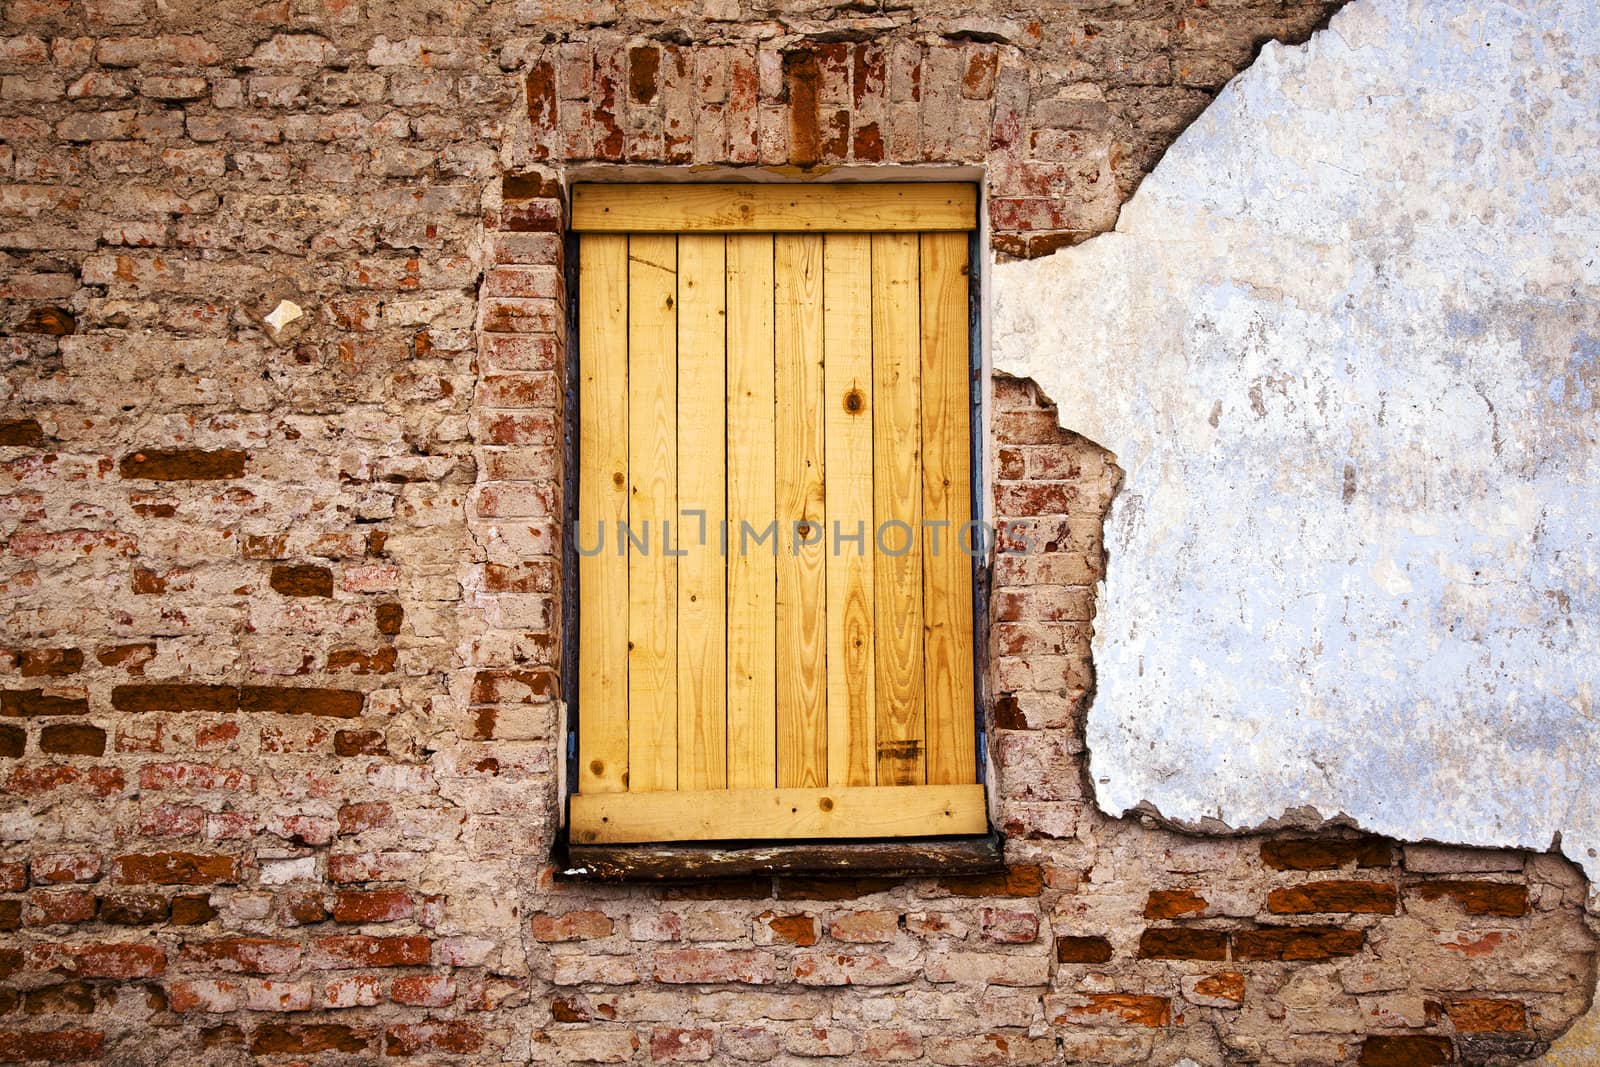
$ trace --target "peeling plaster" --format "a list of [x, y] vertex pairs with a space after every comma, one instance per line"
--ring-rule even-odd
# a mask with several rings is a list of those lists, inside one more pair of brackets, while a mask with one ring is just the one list
[[1086, 730], [1099, 803], [1113, 813], [1147, 804], [1180, 823], [1248, 827], [1308, 811], [1407, 839], [1546, 849], [1554, 839], [1594, 877], [1600, 870], [1600, 732], [1594, 728], [1600, 656], [1600, 172], [1600, 24], [1584, 3], [1355, 0], [1305, 47], [1270, 45], [1175, 144], [1125, 209], [1115, 231], [1046, 259], [994, 267], [994, 365], [1035, 379], [1059, 404], [1063, 424], [1113, 450], [1128, 477], [1107, 521], [1108, 572], [1096, 625], [1097, 694]]

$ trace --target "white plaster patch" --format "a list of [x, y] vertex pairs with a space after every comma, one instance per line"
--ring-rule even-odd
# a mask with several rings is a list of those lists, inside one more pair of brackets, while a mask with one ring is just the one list
[[1406, 839], [1545, 848], [1559, 831], [1567, 854], [1600, 873], [1600, 740], [1592, 694], [1600, 666], [1600, 272], [1600, 23], [1583, 5], [1535, 0], [1356, 0], [1305, 48], [1268, 47], [1171, 149], [1124, 211], [1116, 231], [1041, 261], [995, 265], [994, 366], [1036, 379], [1059, 404], [1063, 424], [1113, 450], [1128, 476], [1107, 521], [1108, 572], [1096, 626], [1097, 686], [1087, 736], [1100, 804], [1114, 813], [1148, 802], [1173, 820], [1254, 826], [1306, 807]]

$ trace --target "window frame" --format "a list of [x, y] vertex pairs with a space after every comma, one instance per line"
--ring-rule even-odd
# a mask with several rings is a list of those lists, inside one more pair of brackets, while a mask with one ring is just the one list
[[579, 286], [581, 228], [572, 219], [573, 187], [579, 184], [682, 184], [725, 183], [780, 185], [798, 190], [838, 184], [902, 184], [957, 181], [974, 185], [977, 207], [973, 225], [967, 230], [967, 302], [969, 503], [972, 520], [986, 523], [990, 516], [991, 456], [988, 447], [990, 392], [984, 329], [984, 282], [987, 272], [986, 182], [970, 168], [874, 168], [869, 174], [833, 173], [820, 182], [775, 181], [745, 172], [697, 174], [687, 180], [683, 173], [659, 168], [591, 168], [567, 176], [568, 225], [562, 231], [567, 312], [563, 438], [563, 515], [560, 688], [565, 712], [556, 850], [566, 877], [653, 881], [765, 873], [908, 875], [952, 871], [985, 872], [1004, 868], [989, 762], [989, 597], [994, 544], [970, 559], [975, 784], [982, 788], [988, 824], [985, 833], [956, 836], [827, 839], [771, 838], [734, 841], [669, 841], [620, 844], [580, 844], [571, 840], [570, 801], [578, 794], [581, 717], [578, 666], [579, 615], [578, 554], [574, 536], [578, 518], [580, 353]]

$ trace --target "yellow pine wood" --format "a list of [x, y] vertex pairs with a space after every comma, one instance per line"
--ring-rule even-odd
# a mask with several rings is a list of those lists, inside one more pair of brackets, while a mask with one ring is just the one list
[[976, 778], [971, 558], [962, 549], [961, 532], [970, 518], [970, 405], [968, 307], [968, 239], [966, 234], [926, 234], [921, 237], [921, 357], [923, 516], [929, 527], [923, 544], [924, 688], [926, 696], [927, 780], [930, 785], [972, 783]]
[[777, 665], [777, 782], [780, 787], [821, 786], [827, 784], [825, 539], [822, 390], [822, 236], [780, 234], [774, 237], [775, 309], [776, 494], [781, 542], [777, 564], [776, 637]]
[[696, 840], [886, 838], [980, 834], [988, 828], [982, 785], [884, 787], [790, 788], [631, 794], [576, 795], [572, 799], [572, 840], [583, 845]]
[[675, 537], [685, 554], [677, 560], [678, 591], [677, 606], [678, 789], [683, 790], [719, 789], [726, 787], [726, 563], [720, 543], [725, 510], [725, 341], [726, 335], [725, 238], [720, 235], [686, 234], [678, 237], [678, 521], [674, 523]]
[[876, 233], [872, 236], [872, 323], [874, 379], [874, 479], [875, 519], [880, 539], [874, 558], [876, 665], [877, 782], [880, 786], [918, 784], [925, 782], [921, 517], [922, 487], [921, 465], [918, 236]]
[[[827, 663], [828, 781], [830, 785], [871, 786], [876, 779], [876, 728], [874, 719], [873, 600], [873, 477], [871, 261], [870, 237], [862, 234], [831, 234], [825, 237], [823, 274], [825, 377], [824, 405], [827, 531]], [[859, 531], [863, 541], [852, 540]]]
[[729, 531], [727, 629], [727, 755], [729, 788], [771, 787], [776, 784], [776, 728], [775, 561], [772, 538], [758, 540], [775, 518], [774, 494], [775, 442], [773, 237], [764, 235], [730, 235], [727, 239], [727, 500]]
[[976, 224], [977, 186], [968, 183], [758, 184], [578, 184], [573, 188], [572, 229], [581, 232], [771, 232], [970, 231]]
[[667, 553], [663, 538], [666, 522], [677, 526], [677, 460], [676, 238], [637, 235], [629, 239], [629, 382], [630, 527], [637, 538], [649, 537], [647, 552], [629, 546], [629, 788], [633, 793], [677, 788], [676, 559]]
[[615, 608], [628, 602], [628, 561], [615, 550], [618, 523], [628, 519], [628, 353], [627, 310], [628, 276], [627, 237], [617, 235], [592, 235], [581, 238], [579, 292], [580, 351], [579, 544], [600, 547], [599, 553], [579, 555], [578, 576], [580, 595], [578, 658], [579, 756], [579, 792], [588, 793], [626, 791], [628, 771], [628, 625], [626, 613]]

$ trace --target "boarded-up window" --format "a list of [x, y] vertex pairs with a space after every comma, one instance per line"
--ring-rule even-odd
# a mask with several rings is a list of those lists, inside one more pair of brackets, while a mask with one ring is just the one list
[[819, 186], [577, 186], [572, 226], [579, 233], [578, 780], [570, 811], [573, 842], [583, 844], [697, 840], [875, 838], [983, 833], [987, 823], [976, 758], [974, 705], [969, 240], [975, 217], [975, 188], [966, 184]]

